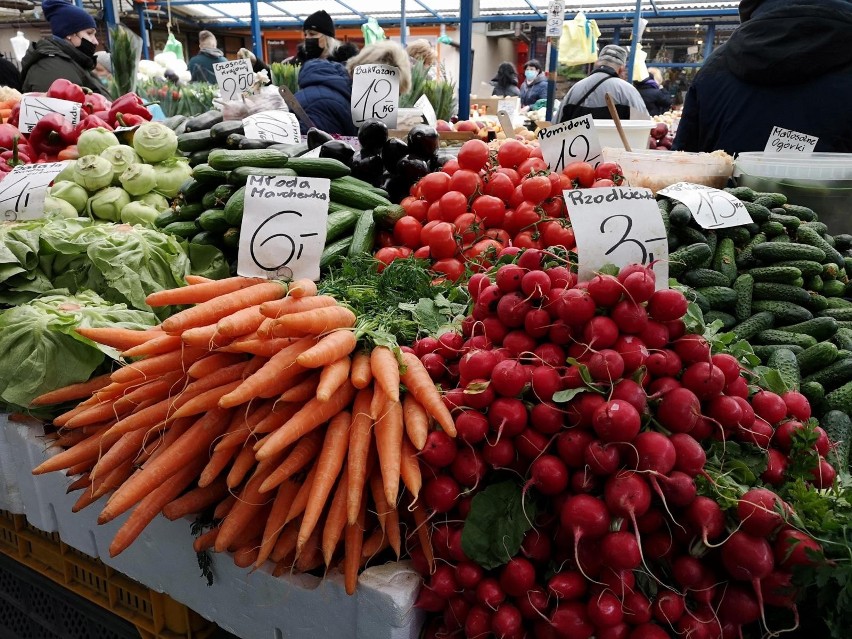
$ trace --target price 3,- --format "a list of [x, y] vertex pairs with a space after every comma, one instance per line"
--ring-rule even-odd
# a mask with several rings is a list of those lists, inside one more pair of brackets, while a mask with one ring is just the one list
[[610, 233], [617, 233], [620, 226], [623, 230], [621, 237], [610, 246], [605, 252], [606, 256], [612, 255], [622, 247], [633, 247], [641, 253], [641, 264], [648, 265], [656, 260], [653, 251], [649, 250], [649, 246], [662, 241], [667, 241], [667, 237], [656, 237], [640, 240], [631, 236], [633, 229], [633, 220], [629, 215], [621, 214], [614, 214], [602, 220], [599, 230], [603, 236], [610, 237]]

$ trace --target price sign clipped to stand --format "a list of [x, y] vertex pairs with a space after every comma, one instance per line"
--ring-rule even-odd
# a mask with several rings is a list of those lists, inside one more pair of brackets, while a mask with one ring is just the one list
[[560, 172], [569, 164], [573, 162], [587, 162], [596, 167], [602, 160], [601, 147], [591, 114], [539, 130], [537, 135], [543, 157], [552, 172]]
[[414, 103], [414, 107], [422, 110], [424, 119], [425, 119], [427, 124], [434, 127], [437, 122], [437, 117], [433, 107], [427, 96], [424, 94]]
[[221, 98], [225, 101], [232, 101], [237, 99], [241, 94], [249, 89], [254, 83], [254, 74], [252, 66], [249, 60], [245, 59], [239, 59], [225, 62], [215, 63], [213, 65], [216, 81], [219, 87]]
[[561, 0], [550, 0], [547, 12], [546, 37], [560, 37], [562, 32], [565, 12], [565, 3]]
[[38, 219], [44, 216], [44, 203], [48, 187], [53, 180], [67, 165], [68, 161], [49, 163], [21, 165], [15, 167], [0, 183], [0, 221], [14, 221]]
[[246, 137], [251, 139], [266, 140], [277, 143], [296, 144], [301, 143], [301, 134], [298, 120], [294, 114], [283, 110], [269, 110], [254, 114], [243, 119], [243, 125]]
[[351, 110], [353, 123], [358, 127], [365, 122], [371, 120], [378, 120], [385, 123], [391, 130], [397, 127], [397, 107], [399, 100], [399, 69], [393, 66], [378, 64], [367, 64], [354, 67], [353, 81], [351, 97]]
[[714, 229], [745, 225], [753, 222], [752, 218], [741, 201], [725, 191], [702, 185], [685, 182], [680, 182], [660, 190], [658, 194], [677, 200], [687, 206], [696, 222], [705, 229]]
[[325, 245], [330, 179], [281, 176], [249, 176], [246, 186], [244, 212], [241, 226], [237, 274], [246, 277], [262, 277], [272, 279], [307, 279], [318, 280], [320, 276], [320, 258]]
[[51, 113], [58, 113], [64, 116], [71, 126], [76, 126], [80, 121], [82, 105], [72, 101], [25, 94], [22, 98], [20, 104], [19, 123], [18, 127], [20, 131], [27, 134], [31, 133], [38, 121]]
[[764, 150], [764, 154], [771, 155], [777, 154], [792, 155], [810, 155], [814, 150], [819, 138], [818, 137], [774, 126]]
[[653, 262], [657, 289], [668, 288], [668, 245], [666, 231], [653, 192], [647, 189], [628, 187], [605, 187], [603, 188], [564, 190], [564, 198], [576, 239], [579, 267], [578, 278], [583, 281], [591, 279], [603, 265], [612, 264], [621, 267], [634, 263], [648, 265]]

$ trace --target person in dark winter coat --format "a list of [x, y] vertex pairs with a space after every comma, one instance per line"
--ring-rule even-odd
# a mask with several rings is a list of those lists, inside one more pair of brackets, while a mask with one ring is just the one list
[[527, 62], [525, 69], [525, 79], [520, 88], [521, 107], [533, 108], [536, 102], [547, 98], [547, 80], [545, 75], [542, 71], [541, 65], [538, 60], [532, 59]]
[[649, 69], [650, 75], [643, 81], [633, 84], [639, 92], [647, 108], [649, 115], [653, 116], [662, 114], [666, 112], [670, 109], [672, 100], [671, 95], [662, 88], [662, 76], [658, 69]]
[[209, 31], [199, 31], [199, 44], [200, 48], [199, 53], [191, 58], [188, 63], [188, 68], [191, 74], [192, 81], [197, 82], [206, 82], [212, 84], [216, 83], [215, 71], [213, 67], [214, 63], [227, 62], [221, 50], [217, 48], [217, 41], [214, 35]]
[[697, 75], [687, 94], [673, 149], [688, 151], [724, 150], [731, 154], [743, 151], [762, 151], [775, 126], [818, 137], [816, 151], [852, 152], [852, 120], [849, 116], [849, 105], [852, 101], [852, 0], [741, 0], [739, 9], [742, 22], [727, 42], [713, 52]]
[[0, 86], [6, 86], [21, 91], [21, 75], [16, 65], [8, 59], [0, 55]]
[[[353, 123], [350, 109], [352, 84], [349, 74], [344, 66], [338, 63], [323, 59], [311, 59], [304, 63], [299, 71], [298, 82], [300, 88], [295, 97], [316, 127], [328, 133], [350, 136], [356, 135], [357, 131]], [[302, 133], [306, 132], [307, 128], [302, 122]]]
[[21, 89], [25, 92], [46, 92], [55, 79], [64, 78], [109, 98], [108, 90], [92, 72], [96, 65], [95, 53], [97, 49], [96, 24], [92, 16], [82, 9], [64, 0], [43, 0], [42, 10], [50, 26], [52, 35], [32, 44], [22, 60]]
[[492, 92], [492, 96], [507, 97], [520, 96], [520, 89], [518, 85], [518, 77], [514, 65], [509, 62], [502, 62], [499, 67], [495, 76], [491, 81], [491, 84], [494, 88]]

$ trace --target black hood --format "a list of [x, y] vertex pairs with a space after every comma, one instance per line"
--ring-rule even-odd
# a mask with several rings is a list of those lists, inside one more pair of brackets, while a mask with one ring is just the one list
[[59, 57], [72, 61], [84, 69], [90, 71], [95, 68], [96, 62], [94, 57], [87, 56], [74, 47], [66, 41], [54, 37], [50, 37], [38, 41], [30, 46], [23, 59], [21, 64], [22, 68], [21, 75], [25, 76], [29, 68], [38, 61], [46, 57]]
[[797, 84], [852, 65], [852, 3], [841, 0], [822, 0], [818, 2], [805, 0], [793, 0], [787, 3], [772, 2], [768, 11], [758, 11], [735, 31], [729, 40], [718, 52], [725, 57], [729, 71], [745, 82], [760, 85], [782, 85]]

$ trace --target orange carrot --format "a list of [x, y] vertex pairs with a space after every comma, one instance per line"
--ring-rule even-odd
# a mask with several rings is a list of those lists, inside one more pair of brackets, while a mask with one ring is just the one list
[[257, 465], [251, 448], [244, 448], [239, 450], [228, 474], [226, 480], [228, 488], [233, 489], [239, 485], [250, 471]]
[[389, 545], [389, 542], [386, 535], [381, 529], [376, 529], [370, 537], [365, 540], [362, 549], [362, 553], [361, 557], [362, 561], [368, 561]]
[[427, 562], [430, 568], [430, 573], [435, 571], [435, 560], [430, 537], [426, 514], [420, 502], [416, 502], [413, 507], [412, 512], [415, 521], [416, 529], [421, 548], [425, 556]]
[[97, 391], [102, 389], [110, 383], [110, 378], [108, 374], [95, 377], [85, 382], [69, 385], [43, 394], [32, 400], [30, 406], [40, 406], [58, 404], [80, 399], [87, 398]]
[[388, 511], [386, 521], [386, 533], [389, 544], [396, 554], [397, 559], [399, 559], [401, 551], [401, 536], [399, 518], [399, 513], [396, 508], [393, 508]]
[[237, 536], [259, 512], [269, 500], [268, 496], [262, 495], [257, 491], [265, 476], [256, 474], [249, 479], [239, 496], [234, 506], [222, 522], [221, 529], [214, 547], [217, 552], [223, 552], [229, 548]]
[[174, 499], [163, 507], [162, 513], [168, 520], [173, 520], [200, 512], [213, 505], [220, 502], [228, 493], [226, 482], [222, 479], [202, 488], [194, 488], [178, 498]]
[[236, 502], [236, 495], [230, 494], [218, 504], [214, 510], [213, 517], [214, 520], [220, 520], [224, 519]]
[[353, 312], [343, 306], [330, 306], [312, 310], [283, 316], [277, 319], [273, 328], [273, 337], [288, 336], [290, 331], [304, 331], [311, 334], [318, 335], [340, 328], [350, 328], [354, 326], [357, 319]]
[[193, 460], [206, 453], [211, 443], [226, 427], [229, 421], [229, 411], [221, 409], [214, 409], [203, 416], [176, 441], [125, 483], [113, 496], [104, 508], [98, 519], [100, 523], [108, 522], [137, 504], [144, 496]]
[[[194, 425], [196, 419], [192, 417], [173, 421], [170, 427], [165, 430], [154, 450], [150, 452], [146, 461], [150, 462], [162, 454], [187, 431]], [[143, 451], [139, 457], [140, 461], [147, 453]]]
[[153, 307], [173, 305], [180, 305], [199, 304], [242, 289], [264, 283], [266, 280], [255, 278], [233, 277], [220, 280], [215, 280], [186, 287], [162, 290], [149, 294], [146, 298], [146, 303]]
[[118, 487], [128, 479], [135, 470], [133, 459], [127, 459], [109, 473], [105, 475], [97, 490], [93, 490], [93, 497], [97, 499]]
[[239, 409], [235, 412], [240, 416], [241, 420], [239, 423], [230, 425], [228, 431], [216, 444], [213, 451], [226, 450], [232, 448], [241, 447], [245, 442], [255, 427], [272, 413], [275, 410], [274, 401], [264, 401], [258, 403], [249, 410]]
[[199, 476], [198, 484], [199, 488], [206, 488], [213, 484], [224, 469], [230, 464], [232, 459], [238, 454], [239, 448], [235, 446], [233, 447], [213, 451], [208, 462], [202, 470]]
[[328, 401], [349, 378], [349, 373], [351, 361], [348, 355], [324, 367], [320, 374], [319, 383], [317, 387], [316, 398], [321, 401]]
[[299, 520], [297, 519], [291, 523], [285, 525], [280, 534], [269, 557], [273, 561], [279, 563], [294, 551], [299, 527]]
[[197, 554], [211, 549], [214, 547], [215, 541], [219, 531], [219, 527], [215, 527], [205, 532], [193, 540], [193, 549]]
[[373, 376], [378, 384], [392, 401], [399, 402], [399, 391], [400, 379], [399, 364], [396, 357], [390, 348], [383, 346], [376, 346], [371, 353], [371, 369]]
[[386, 409], [376, 422], [375, 427], [375, 435], [376, 445], [384, 486], [385, 494], [389, 505], [395, 506], [399, 488], [401, 460], [401, 446], [403, 438], [402, 408], [400, 403], [389, 401]]
[[296, 441], [321, 425], [345, 408], [349, 406], [354, 396], [355, 391], [351, 384], [347, 381], [335, 395], [328, 402], [321, 402], [316, 399], [312, 399], [306, 404], [289, 420], [280, 428], [274, 432], [260, 445], [256, 444], [256, 458], [261, 461], [272, 457], [289, 445]]
[[132, 363], [112, 373], [111, 379], [116, 382], [121, 382], [146, 379], [177, 370], [185, 371], [195, 361], [206, 355], [207, 351], [201, 348], [186, 348]]
[[423, 449], [425, 445], [429, 429], [429, 417], [425, 410], [409, 392], [403, 400], [403, 416], [406, 432], [408, 439], [418, 451]]
[[317, 285], [313, 280], [307, 279], [299, 279], [288, 283], [288, 289], [287, 296], [298, 299], [317, 295]]
[[72, 447], [65, 450], [46, 460], [36, 467], [32, 472], [36, 475], [63, 470], [89, 460], [96, 460], [101, 449], [112, 447], [118, 440], [121, 435], [105, 433], [99, 431]]
[[266, 493], [288, 479], [301, 470], [316, 457], [322, 447], [323, 435], [322, 430], [315, 430], [301, 440], [281, 463], [269, 476], [260, 487], [260, 493]]
[[377, 384], [372, 384], [373, 394], [370, 406], [369, 413], [374, 422], [377, 420], [385, 410], [385, 408], [387, 401], [387, 396], [381, 386]]
[[301, 572], [306, 572], [322, 566], [322, 558], [320, 546], [320, 529], [316, 528], [308, 541], [305, 545], [305, 549], [297, 558], [294, 566], [296, 571]]
[[148, 435], [147, 429], [139, 429], [122, 435], [121, 438], [104, 453], [92, 469], [91, 474], [94, 479], [110, 472], [127, 460], [131, 460], [139, 454], [143, 443]]
[[367, 387], [373, 379], [370, 364], [370, 354], [365, 351], [359, 351], [353, 358], [350, 375], [353, 386], [359, 390]]
[[412, 501], [416, 501], [422, 486], [422, 478], [415, 448], [407, 439], [402, 439], [400, 474], [404, 484], [408, 490], [412, 495]]
[[205, 357], [196, 361], [186, 370], [189, 377], [196, 379], [206, 376], [219, 370], [244, 361], [246, 356], [240, 354], [220, 353], [213, 353]]
[[253, 565], [260, 554], [254, 539], [246, 545], [238, 548], [233, 553], [234, 564], [240, 568], [246, 568]]
[[288, 402], [306, 402], [316, 395], [316, 391], [320, 378], [318, 374], [314, 373], [310, 373], [299, 380], [293, 380], [294, 384], [280, 396], [279, 401]]
[[387, 520], [388, 514], [392, 508], [387, 502], [385, 495], [380, 471], [377, 469], [372, 469], [369, 477], [369, 481], [371, 493], [375, 507], [375, 512], [381, 528], [385, 532], [387, 529]]
[[217, 323], [203, 326], [195, 327], [186, 330], [180, 334], [180, 338], [183, 344], [187, 346], [206, 349], [208, 351], [228, 346], [233, 339], [219, 334]]
[[79, 477], [68, 485], [66, 489], [66, 494], [76, 491], [89, 486], [92, 481], [88, 472], [86, 472]]
[[348, 455], [349, 485], [346, 510], [348, 524], [354, 524], [357, 519], [358, 510], [368, 474], [367, 470], [373, 424], [373, 420], [369, 413], [369, 407], [374, 393], [370, 386], [358, 392], [354, 401]]
[[[166, 319], [162, 324], [162, 330], [167, 333], [174, 334], [179, 334], [188, 329], [217, 322], [223, 318], [241, 309], [283, 297], [286, 292], [285, 287], [278, 282], [270, 281], [252, 285], [243, 289], [221, 295], [178, 313]], [[190, 291], [197, 287], [188, 287], [184, 290]]]
[[174, 412], [170, 417], [173, 419], [195, 415], [211, 410], [217, 406], [222, 396], [232, 391], [242, 384], [244, 380], [235, 380], [201, 393], [197, 395], [185, 403]]
[[195, 285], [212, 282], [216, 281], [216, 280], [198, 275], [193, 275], [192, 274], [185, 276], [185, 280], [188, 285]]
[[237, 311], [230, 315], [220, 320], [217, 324], [218, 332], [225, 337], [237, 337], [249, 334], [257, 330], [260, 325], [266, 318], [260, 311], [260, 305], [254, 305]]
[[436, 420], [444, 431], [451, 437], [456, 437], [456, 429], [452, 416], [440, 396], [430, 376], [416, 355], [409, 353], [403, 353], [402, 357], [405, 370], [401, 378], [407, 389], [424, 409]]
[[88, 460], [86, 461], [71, 467], [65, 472], [70, 476], [77, 475], [83, 473], [89, 473], [93, 467], [96, 460]]
[[319, 308], [337, 306], [337, 302], [333, 297], [327, 296], [316, 296], [303, 298], [287, 297], [278, 300], [262, 303], [260, 309], [262, 314], [268, 318], [276, 319], [282, 315], [303, 312]]
[[158, 355], [163, 354], [179, 349], [181, 342], [180, 336], [173, 336], [164, 334], [138, 345], [130, 348], [122, 352], [122, 357], [138, 357]]
[[342, 472], [323, 527], [321, 541], [321, 547], [325, 565], [329, 566], [336, 548], [346, 526], [346, 504], [348, 492], [348, 472], [345, 466]]
[[162, 331], [144, 331], [113, 327], [79, 327], [75, 329], [78, 334], [97, 343], [123, 351], [157, 337], [162, 335]]
[[301, 337], [285, 337], [281, 338], [256, 339], [239, 342], [233, 342], [227, 347], [235, 352], [252, 354], [266, 357], [270, 357], [287, 347], [301, 340]]
[[301, 516], [307, 505], [308, 498], [315, 474], [316, 470], [316, 464], [310, 470], [304, 480], [288, 512], [285, 523], [288, 523], [297, 517]]
[[300, 408], [300, 404], [288, 403], [280, 403], [275, 406], [270, 414], [264, 419], [258, 422], [251, 431], [253, 435], [257, 435], [270, 433], [278, 429], [296, 413]]
[[354, 594], [357, 585], [358, 571], [361, 556], [366, 516], [366, 500], [362, 500], [357, 521], [354, 525], [347, 525], [344, 540], [345, 553], [344, 558], [344, 583], [346, 592], [350, 595]]
[[261, 546], [255, 565], [259, 567], [269, 558], [284, 527], [287, 513], [299, 489], [299, 484], [290, 481], [286, 481], [279, 486], [264, 530]]
[[319, 368], [333, 363], [349, 355], [356, 348], [357, 340], [353, 331], [349, 330], [337, 330], [330, 333], [321, 339], [313, 346], [298, 357], [297, 362], [306, 368]]
[[98, 501], [99, 497], [95, 496], [95, 490], [99, 485], [96, 481], [91, 490], [84, 490], [70, 510], [73, 514], [79, 512], [90, 505]]
[[346, 456], [351, 418], [349, 412], [343, 411], [333, 417], [330, 422], [316, 464], [316, 471], [309, 495], [298, 538], [296, 551], [299, 555], [318, 522], [330, 494], [343, 466]]

